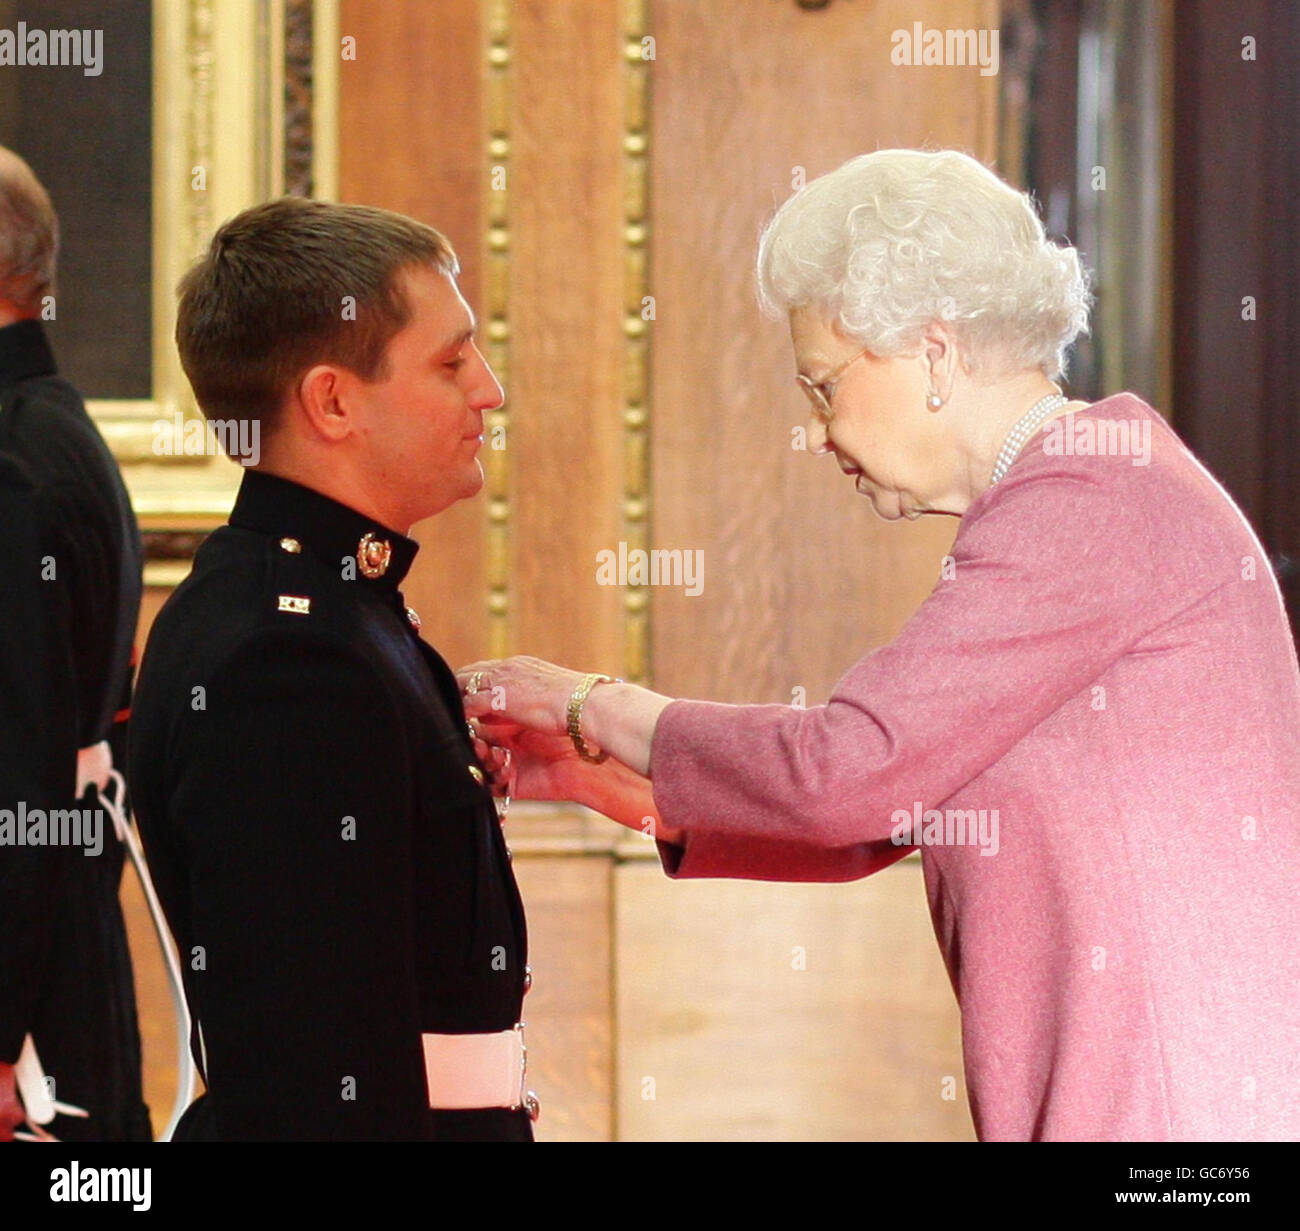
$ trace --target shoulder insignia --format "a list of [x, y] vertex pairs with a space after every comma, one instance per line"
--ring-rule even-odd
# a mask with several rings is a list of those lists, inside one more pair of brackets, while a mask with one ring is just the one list
[[309, 614], [311, 601], [310, 597], [281, 594], [278, 598], [278, 611], [300, 614]]

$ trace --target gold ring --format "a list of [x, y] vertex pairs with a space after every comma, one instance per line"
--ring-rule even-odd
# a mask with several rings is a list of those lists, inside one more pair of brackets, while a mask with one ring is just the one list
[[472, 695], [479, 692], [484, 675], [484, 671], [476, 671], [471, 676], [468, 682], [466, 695]]

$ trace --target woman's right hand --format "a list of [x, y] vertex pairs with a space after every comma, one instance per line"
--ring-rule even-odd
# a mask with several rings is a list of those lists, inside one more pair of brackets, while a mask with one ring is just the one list
[[18, 1096], [14, 1066], [0, 1061], [0, 1142], [12, 1142], [14, 1130], [23, 1125], [26, 1120], [26, 1113]]
[[494, 749], [510, 754], [497, 777], [498, 784], [515, 799], [585, 802], [579, 797], [585, 785], [584, 766], [568, 736], [540, 732], [507, 719], [484, 716], [471, 721], [489, 755], [480, 754], [487, 764]]
[[663, 829], [653, 797], [651, 781], [613, 757], [597, 764], [581, 760], [569, 736], [539, 732], [508, 720], [486, 716], [473, 720], [482, 740], [490, 747], [508, 750], [511, 755], [505, 783], [512, 798], [579, 803], [645, 835], [680, 845], [681, 835]]

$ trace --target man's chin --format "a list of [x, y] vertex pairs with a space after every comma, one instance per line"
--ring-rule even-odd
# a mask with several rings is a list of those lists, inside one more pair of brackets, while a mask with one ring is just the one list
[[478, 494], [483, 488], [485, 484], [485, 473], [481, 461], [476, 457], [473, 462], [473, 467], [467, 483], [467, 489], [461, 498], [469, 498]]
[[445, 502], [443, 507], [477, 496], [485, 487], [485, 472], [479, 459], [475, 458], [462, 475], [459, 482], [449, 493], [449, 498], [444, 497]]
[[454, 505], [478, 495], [485, 485], [485, 477], [481, 466], [476, 459], [472, 470], [468, 472], [458, 488], [433, 494], [420, 510], [416, 522], [427, 520], [444, 512]]

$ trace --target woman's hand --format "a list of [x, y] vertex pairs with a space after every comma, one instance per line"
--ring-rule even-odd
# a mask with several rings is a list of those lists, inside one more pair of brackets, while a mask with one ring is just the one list
[[0, 1061], [0, 1142], [10, 1142], [14, 1140], [14, 1131], [26, 1122], [26, 1113], [17, 1092], [16, 1077], [14, 1066]]
[[[567, 731], [569, 702], [585, 675], [530, 656], [471, 663], [455, 672], [464, 699], [466, 712], [470, 718], [506, 719], [545, 735], [564, 735]], [[659, 716], [672, 699], [635, 685], [617, 682], [601, 684], [590, 691], [581, 709], [579, 723], [586, 745], [615, 756], [639, 775], [648, 775], [654, 730]]]
[[569, 699], [584, 677], [584, 673], [567, 669], [530, 656], [517, 656], [512, 658], [474, 662], [455, 671], [457, 682], [464, 697], [466, 712], [470, 719], [490, 717], [495, 720], [508, 720], [546, 735], [564, 735], [567, 730], [567, 710]]
[[505, 765], [504, 785], [494, 784], [494, 790], [521, 799], [576, 802], [590, 808], [649, 838], [658, 838], [681, 846], [682, 834], [666, 830], [660, 821], [649, 780], [613, 757], [597, 765], [580, 759], [568, 735], [547, 734], [523, 727], [514, 722], [488, 716], [473, 723], [478, 733], [476, 747], [486, 766]]
[[516, 799], [584, 802], [578, 797], [584, 785], [582, 771], [585, 765], [578, 756], [568, 735], [545, 734], [490, 714], [470, 721], [477, 733], [475, 749], [492, 776], [495, 794], [507, 794]]

